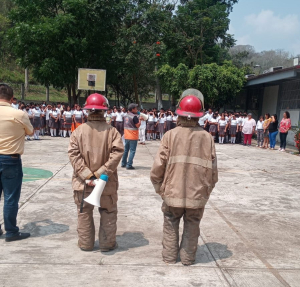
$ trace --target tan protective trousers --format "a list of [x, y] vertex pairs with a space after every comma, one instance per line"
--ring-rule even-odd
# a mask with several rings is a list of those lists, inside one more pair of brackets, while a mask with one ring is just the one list
[[[204, 212], [204, 208], [198, 209], [189, 209], [183, 208], [171, 207], [163, 203], [162, 210], [164, 214], [163, 237], [163, 249], [162, 254], [164, 262], [173, 264], [177, 262], [178, 252], [179, 252], [182, 264], [186, 265], [190, 265], [194, 263], [196, 255], [198, 242], [198, 238], [200, 235], [200, 222]], [[182, 238], [179, 248], [179, 228], [180, 220], [183, 215], [184, 224]]]
[[[114, 247], [116, 243], [117, 221], [117, 194], [113, 195], [107, 196], [101, 196], [100, 202], [101, 208], [98, 208], [101, 218], [100, 217], [99, 240], [99, 245], [100, 249], [105, 248], [110, 248]], [[93, 214], [94, 206], [84, 201], [82, 213], [80, 213], [80, 207], [82, 199], [83, 191], [74, 191], [74, 199], [77, 206], [78, 218], [78, 224], [77, 228], [78, 236], [78, 246], [86, 250], [93, 250], [94, 246], [95, 238], [95, 227], [94, 223]], [[85, 198], [89, 196], [91, 192], [85, 192]]]

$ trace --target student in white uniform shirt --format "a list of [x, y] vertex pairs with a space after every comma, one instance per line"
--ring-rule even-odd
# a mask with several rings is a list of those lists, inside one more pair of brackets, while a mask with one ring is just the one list
[[167, 111], [166, 116], [165, 128], [166, 132], [172, 129], [172, 124], [173, 116], [174, 116], [172, 112], [171, 111]]
[[112, 126], [115, 127], [115, 122], [117, 109], [115, 107], [112, 111], [111, 116], [112, 116], [111, 123]]
[[112, 125], [112, 110], [110, 109], [106, 111], [104, 116], [106, 119], [107, 124]]
[[[141, 124], [139, 128], [139, 136], [140, 144], [145, 145], [146, 135], [146, 122], [141, 116]], [[145, 113], [144, 111], [141, 112]]]
[[13, 101], [11, 105], [14, 109], [19, 109], [19, 104], [17, 103], [17, 99], [15, 98], [13, 98]]
[[61, 136], [62, 136], [62, 129], [61, 125], [62, 127], [61, 120], [61, 105], [58, 103], [56, 107], [56, 109], [58, 117], [58, 126], [56, 130], [58, 130], [58, 135]]
[[210, 118], [209, 125], [209, 132], [212, 136], [215, 141], [215, 139], [218, 127], [217, 115], [215, 113], [211, 119]]
[[243, 130], [244, 124], [247, 119], [247, 114], [243, 114], [241, 117], [240, 129], [241, 131], [241, 144], [244, 144], [244, 134], [242, 130]]
[[64, 131], [65, 130], [64, 125], [64, 119], [63, 117], [64, 109], [62, 110], [60, 110], [59, 119], [59, 136], [63, 137]]
[[121, 110], [122, 109], [118, 109], [115, 113], [115, 127], [121, 135], [122, 137], [124, 133], [124, 126], [123, 119], [125, 115], [124, 114]]
[[49, 114], [52, 108], [51, 105], [47, 105], [46, 109], [45, 110], [46, 127], [46, 132], [49, 136], [50, 134], [49, 121], [50, 117]]
[[205, 123], [206, 123], [208, 117], [206, 113], [203, 117], [199, 118], [198, 124], [199, 122], [200, 127], [204, 128], [205, 127]]
[[176, 128], [177, 127], [177, 123], [178, 115], [174, 114], [173, 113], [172, 122], [172, 129]]
[[241, 132], [242, 120], [241, 113], [239, 112], [237, 113], [236, 114], [236, 119], [239, 126], [238, 133], [237, 131], [236, 138], [236, 143], [241, 143]]
[[39, 136], [40, 132], [41, 124], [41, 111], [38, 105], [36, 105], [35, 108], [32, 109], [33, 119], [34, 136], [35, 141], [36, 140], [40, 140]]
[[148, 114], [149, 115], [147, 123], [147, 140], [150, 140], [153, 133], [155, 129], [154, 114], [151, 110]]
[[72, 112], [70, 106], [67, 106], [66, 112], [65, 110], [63, 114], [64, 124], [64, 138], [66, 138], [67, 133], [70, 137], [71, 136], [72, 120], [73, 113]]
[[230, 139], [232, 144], [235, 144], [236, 142], [236, 135], [239, 129], [239, 122], [236, 118], [235, 114], [233, 114], [230, 121]]
[[[33, 115], [32, 110], [30, 105], [26, 105], [25, 111], [27, 112], [29, 119], [31, 124], [33, 125]], [[31, 139], [29, 135], [28, 134], [26, 139], [28, 140], [32, 140]]]
[[210, 121], [214, 114], [212, 110], [213, 109], [208, 109], [208, 113], [206, 114], [207, 116], [207, 120]]
[[40, 133], [43, 137], [45, 135], [46, 123], [46, 112], [45, 110], [46, 108], [44, 104], [40, 109], [41, 109], [41, 128]]
[[218, 128], [219, 140], [219, 144], [224, 144], [224, 141], [225, 135], [227, 131], [227, 121], [225, 120], [225, 116], [223, 113], [218, 122]]
[[205, 115], [206, 116], [206, 120], [204, 128], [208, 133], [209, 131], [209, 127], [210, 129], [209, 123], [211, 119], [213, 116], [213, 112], [211, 108], [209, 108]]
[[153, 135], [153, 139], [156, 140], [159, 132], [158, 129], [158, 116], [157, 112], [154, 112], [154, 128]]
[[76, 110], [73, 113], [73, 120], [75, 124], [75, 128], [76, 128], [83, 123], [83, 113], [80, 107], [81, 106], [77, 106]]
[[49, 113], [49, 124], [51, 137], [56, 137], [57, 133], [57, 131], [59, 123], [58, 124], [59, 118], [59, 111], [57, 110], [55, 104], [54, 106], [53, 104], [52, 109]]
[[263, 116], [260, 116], [259, 121], [258, 119], [256, 127], [257, 141], [257, 145], [255, 146], [262, 148], [264, 140], [264, 127], [263, 129], [264, 120]]
[[160, 140], [162, 140], [163, 137], [165, 132], [165, 127], [166, 117], [164, 112], [161, 112], [159, 116], [157, 124]]

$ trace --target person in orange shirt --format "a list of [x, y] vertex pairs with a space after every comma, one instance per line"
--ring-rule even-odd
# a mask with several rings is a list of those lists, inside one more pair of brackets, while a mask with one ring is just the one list
[[[125, 166], [127, 170], [131, 170], [135, 169], [132, 165], [135, 154], [138, 141], [139, 137], [139, 128], [141, 124], [141, 120], [138, 115], [137, 104], [131, 103], [133, 104], [129, 104], [128, 108], [128, 112], [126, 116], [124, 118], [124, 128], [125, 148], [124, 155], [123, 155], [121, 167], [125, 168]], [[128, 159], [128, 155], [129, 153], [129, 158]]]

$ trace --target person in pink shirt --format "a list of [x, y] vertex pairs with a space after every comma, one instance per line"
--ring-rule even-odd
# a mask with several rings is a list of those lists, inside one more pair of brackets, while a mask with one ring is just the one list
[[248, 143], [248, 146], [251, 146], [251, 141], [253, 133], [254, 135], [256, 125], [256, 121], [252, 118], [252, 114], [250, 113], [249, 112], [248, 117], [244, 122], [243, 126], [242, 131], [244, 134], [244, 145], [245, 147]]
[[283, 119], [281, 120], [279, 129], [280, 133], [280, 146], [279, 151], [280, 151], [284, 152], [286, 147], [286, 137], [287, 139], [288, 132], [291, 128], [290, 112], [286, 111], [285, 112], [283, 115]]

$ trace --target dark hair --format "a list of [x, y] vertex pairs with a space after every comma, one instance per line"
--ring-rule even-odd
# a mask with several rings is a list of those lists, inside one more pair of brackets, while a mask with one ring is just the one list
[[276, 122], [278, 118], [277, 115], [278, 114], [273, 114], [273, 116], [275, 120]]
[[262, 118], [263, 120], [263, 116], [262, 115], [258, 118], [261, 119]]
[[269, 119], [270, 118], [270, 114], [268, 113], [264, 114], [269, 117], [267, 118]]
[[289, 120], [290, 116], [290, 113], [287, 111], [285, 111], [286, 116]]
[[13, 89], [9, 86], [5, 84], [0, 84], [0, 99], [5, 99], [3, 100], [10, 101], [13, 97]]

